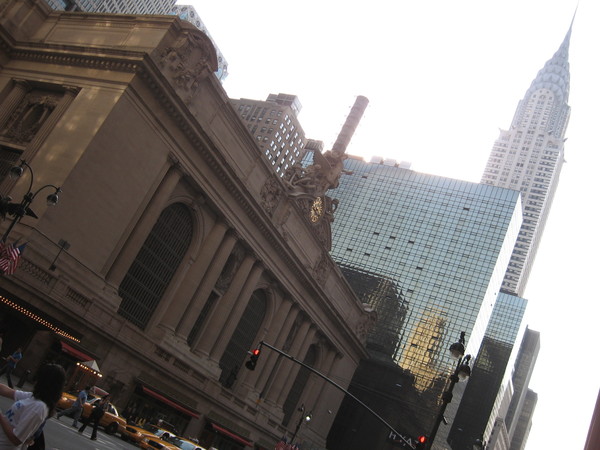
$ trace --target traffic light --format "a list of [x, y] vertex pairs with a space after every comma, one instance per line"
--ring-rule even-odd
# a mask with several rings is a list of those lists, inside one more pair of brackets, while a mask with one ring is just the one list
[[415, 449], [425, 449], [428, 440], [427, 436], [422, 435], [417, 438], [416, 443]]
[[261, 350], [258, 348], [253, 350], [250, 353], [250, 358], [245, 364], [246, 367], [250, 370], [255, 370], [256, 364], [258, 359], [260, 355]]

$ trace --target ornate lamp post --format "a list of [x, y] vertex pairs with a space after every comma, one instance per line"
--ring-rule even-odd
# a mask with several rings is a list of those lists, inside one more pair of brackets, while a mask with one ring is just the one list
[[61, 192], [61, 188], [50, 184], [45, 185], [34, 191], [32, 191], [34, 175], [32, 168], [28, 165], [26, 161], [22, 160], [20, 165], [12, 167], [9, 172], [9, 177], [13, 179], [18, 178], [22, 176], [26, 167], [30, 174], [30, 180], [28, 189], [20, 203], [11, 203], [12, 198], [8, 197], [0, 198], [0, 214], [5, 217], [7, 214], [14, 217], [2, 237], [2, 242], [5, 243], [14, 226], [26, 215], [37, 218], [37, 215], [31, 210], [29, 206], [40, 192], [46, 188], [51, 188], [55, 191], [47, 196], [47, 206], [55, 206], [58, 202], [58, 193]]
[[293, 435], [292, 436], [290, 442], [293, 445], [295, 439], [299, 430], [300, 430], [301, 426], [304, 422], [310, 422], [312, 418], [312, 411], [305, 415], [304, 412], [306, 411], [303, 403], [302, 406], [297, 410], [301, 412], [301, 415]]
[[439, 427], [442, 421], [445, 421], [444, 417], [444, 413], [448, 404], [451, 402], [453, 396], [452, 392], [455, 384], [460, 381], [466, 381], [471, 374], [471, 370], [468, 364], [471, 358], [471, 355], [464, 355], [465, 349], [465, 332], [461, 332], [459, 341], [451, 345], [449, 349], [453, 357], [457, 359], [457, 364], [453, 374], [449, 376], [450, 382], [447, 389], [442, 395], [442, 404], [433, 428], [429, 436], [428, 443], [426, 449], [430, 450], [432, 446]]

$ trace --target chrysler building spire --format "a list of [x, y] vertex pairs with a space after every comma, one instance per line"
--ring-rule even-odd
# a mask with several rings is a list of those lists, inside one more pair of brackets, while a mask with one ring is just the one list
[[532, 92], [544, 88], [549, 89], [553, 91], [558, 102], [568, 102], [570, 83], [570, 77], [568, 56], [572, 26], [572, 23], [560, 47], [551, 59], [547, 61], [543, 68], [538, 72], [537, 76], [533, 81], [526, 95], [527, 96]]

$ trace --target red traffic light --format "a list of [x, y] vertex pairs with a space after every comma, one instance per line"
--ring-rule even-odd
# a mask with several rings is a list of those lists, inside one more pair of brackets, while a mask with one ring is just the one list
[[416, 440], [415, 449], [425, 449], [427, 444], [428, 438], [428, 437], [424, 435], [420, 435]]
[[250, 357], [249, 361], [246, 362], [245, 365], [249, 370], [255, 370], [256, 364], [259, 357], [261, 351], [260, 348], [256, 348], [250, 352]]

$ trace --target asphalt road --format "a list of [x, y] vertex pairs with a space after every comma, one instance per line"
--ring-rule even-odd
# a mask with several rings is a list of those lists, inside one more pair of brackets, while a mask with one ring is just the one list
[[[120, 439], [119, 435], [109, 435], [104, 432], [102, 428], [99, 429], [96, 441], [91, 441], [90, 436], [92, 431], [90, 427], [86, 428], [83, 434], [78, 433], [77, 428], [72, 427], [72, 419], [68, 417], [63, 416], [60, 421], [55, 418], [49, 419], [44, 429], [44, 432], [47, 450], [102, 450], [106, 449], [115, 450], [124, 450], [139, 449], [139, 447], [134, 446]], [[3, 412], [10, 407], [12, 401], [5, 398], [0, 398], [0, 408]], [[22, 389], [27, 391], [27, 388]]]

